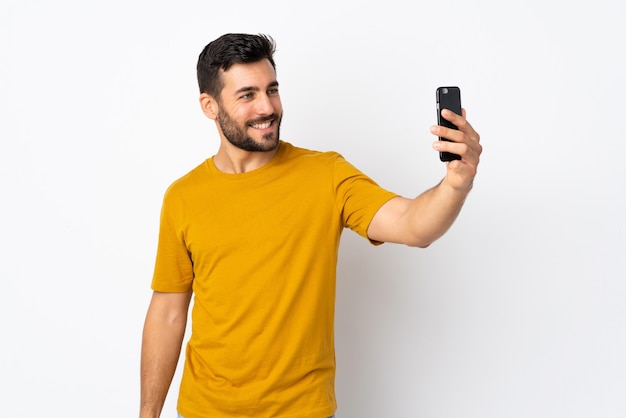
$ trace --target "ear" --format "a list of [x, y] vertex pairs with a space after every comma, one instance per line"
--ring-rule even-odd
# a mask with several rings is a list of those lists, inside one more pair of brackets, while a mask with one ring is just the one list
[[200, 105], [203, 112], [207, 117], [213, 120], [217, 118], [219, 107], [218, 103], [213, 97], [206, 93], [202, 93], [199, 98]]

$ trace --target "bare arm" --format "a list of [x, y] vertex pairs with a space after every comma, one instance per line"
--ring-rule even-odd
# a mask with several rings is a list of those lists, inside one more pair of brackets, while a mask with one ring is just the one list
[[432, 145], [436, 150], [455, 153], [461, 155], [461, 160], [446, 162], [447, 169], [445, 178], [436, 186], [412, 199], [396, 197], [382, 206], [374, 217], [368, 229], [368, 237], [373, 240], [384, 242], [392, 242], [425, 248], [444, 234], [450, 227], [458, 216], [468, 194], [471, 190], [482, 150], [479, 135], [466, 120], [466, 113], [463, 108], [462, 117], [449, 111], [444, 111], [443, 116], [459, 127], [458, 131], [439, 126], [431, 126], [431, 133], [450, 139], [455, 142], [437, 141]]
[[141, 391], [140, 418], [157, 418], [160, 414], [179, 358], [186, 325], [188, 310], [192, 291], [182, 293], [168, 293], [154, 292], [146, 317], [143, 333], [141, 357]]

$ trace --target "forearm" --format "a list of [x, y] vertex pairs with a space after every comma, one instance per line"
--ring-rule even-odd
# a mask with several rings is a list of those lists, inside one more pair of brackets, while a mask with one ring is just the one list
[[169, 314], [151, 304], [145, 322], [142, 341], [141, 360], [141, 391], [140, 418], [154, 418], [159, 417], [177, 365], [181, 350], [182, 342], [186, 326], [186, 312], [175, 315]]
[[457, 218], [462, 208], [471, 187], [459, 190], [454, 188], [444, 179], [436, 186], [428, 190], [417, 197], [410, 202], [404, 215], [404, 222], [407, 233], [406, 244], [418, 247], [426, 247], [446, 233]]
[[446, 232], [456, 219], [472, 186], [459, 189], [452, 187], [445, 179], [436, 186], [424, 192], [414, 199], [405, 198], [399, 196], [389, 201], [379, 209], [368, 227], [368, 237], [374, 241], [398, 243], [423, 248], [428, 246]]

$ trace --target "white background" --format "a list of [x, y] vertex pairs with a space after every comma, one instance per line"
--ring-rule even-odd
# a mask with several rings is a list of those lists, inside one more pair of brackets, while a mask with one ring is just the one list
[[[166, 186], [215, 152], [219, 141], [213, 124], [199, 111], [195, 73], [196, 57], [207, 42], [226, 32], [268, 33], [276, 39], [278, 72], [285, 115], [281, 137], [300, 146], [338, 151], [385, 187], [411, 197], [436, 184], [444, 173], [427, 130], [435, 119], [434, 90], [441, 85], [460, 85], [470, 121], [482, 135], [484, 150], [478, 178], [461, 216], [446, 236], [425, 250], [387, 244], [376, 249], [350, 231], [345, 232], [340, 255], [336, 327], [338, 418], [417, 417], [626, 417], [626, 238], [625, 99], [626, 3], [618, 0], [501, 2], [497, 1], [292, 1], [154, 1], [2, 0], [0, 7], [0, 321], [2, 336], [0, 363], [0, 415], [15, 417], [131, 417], [138, 412], [140, 337], [148, 302], [162, 196]], [[178, 373], [162, 416], [174, 417]]]

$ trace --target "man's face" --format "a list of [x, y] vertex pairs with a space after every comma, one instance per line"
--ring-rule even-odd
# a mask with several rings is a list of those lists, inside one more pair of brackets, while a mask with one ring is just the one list
[[233, 145], [243, 150], [251, 152], [267, 152], [275, 150], [279, 143], [280, 124], [282, 117], [282, 106], [279, 95], [275, 72], [269, 61], [263, 60], [256, 63], [234, 65], [227, 71], [222, 73], [224, 84], [220, 99], [218, 114], [216, 120], [224, 137]]

